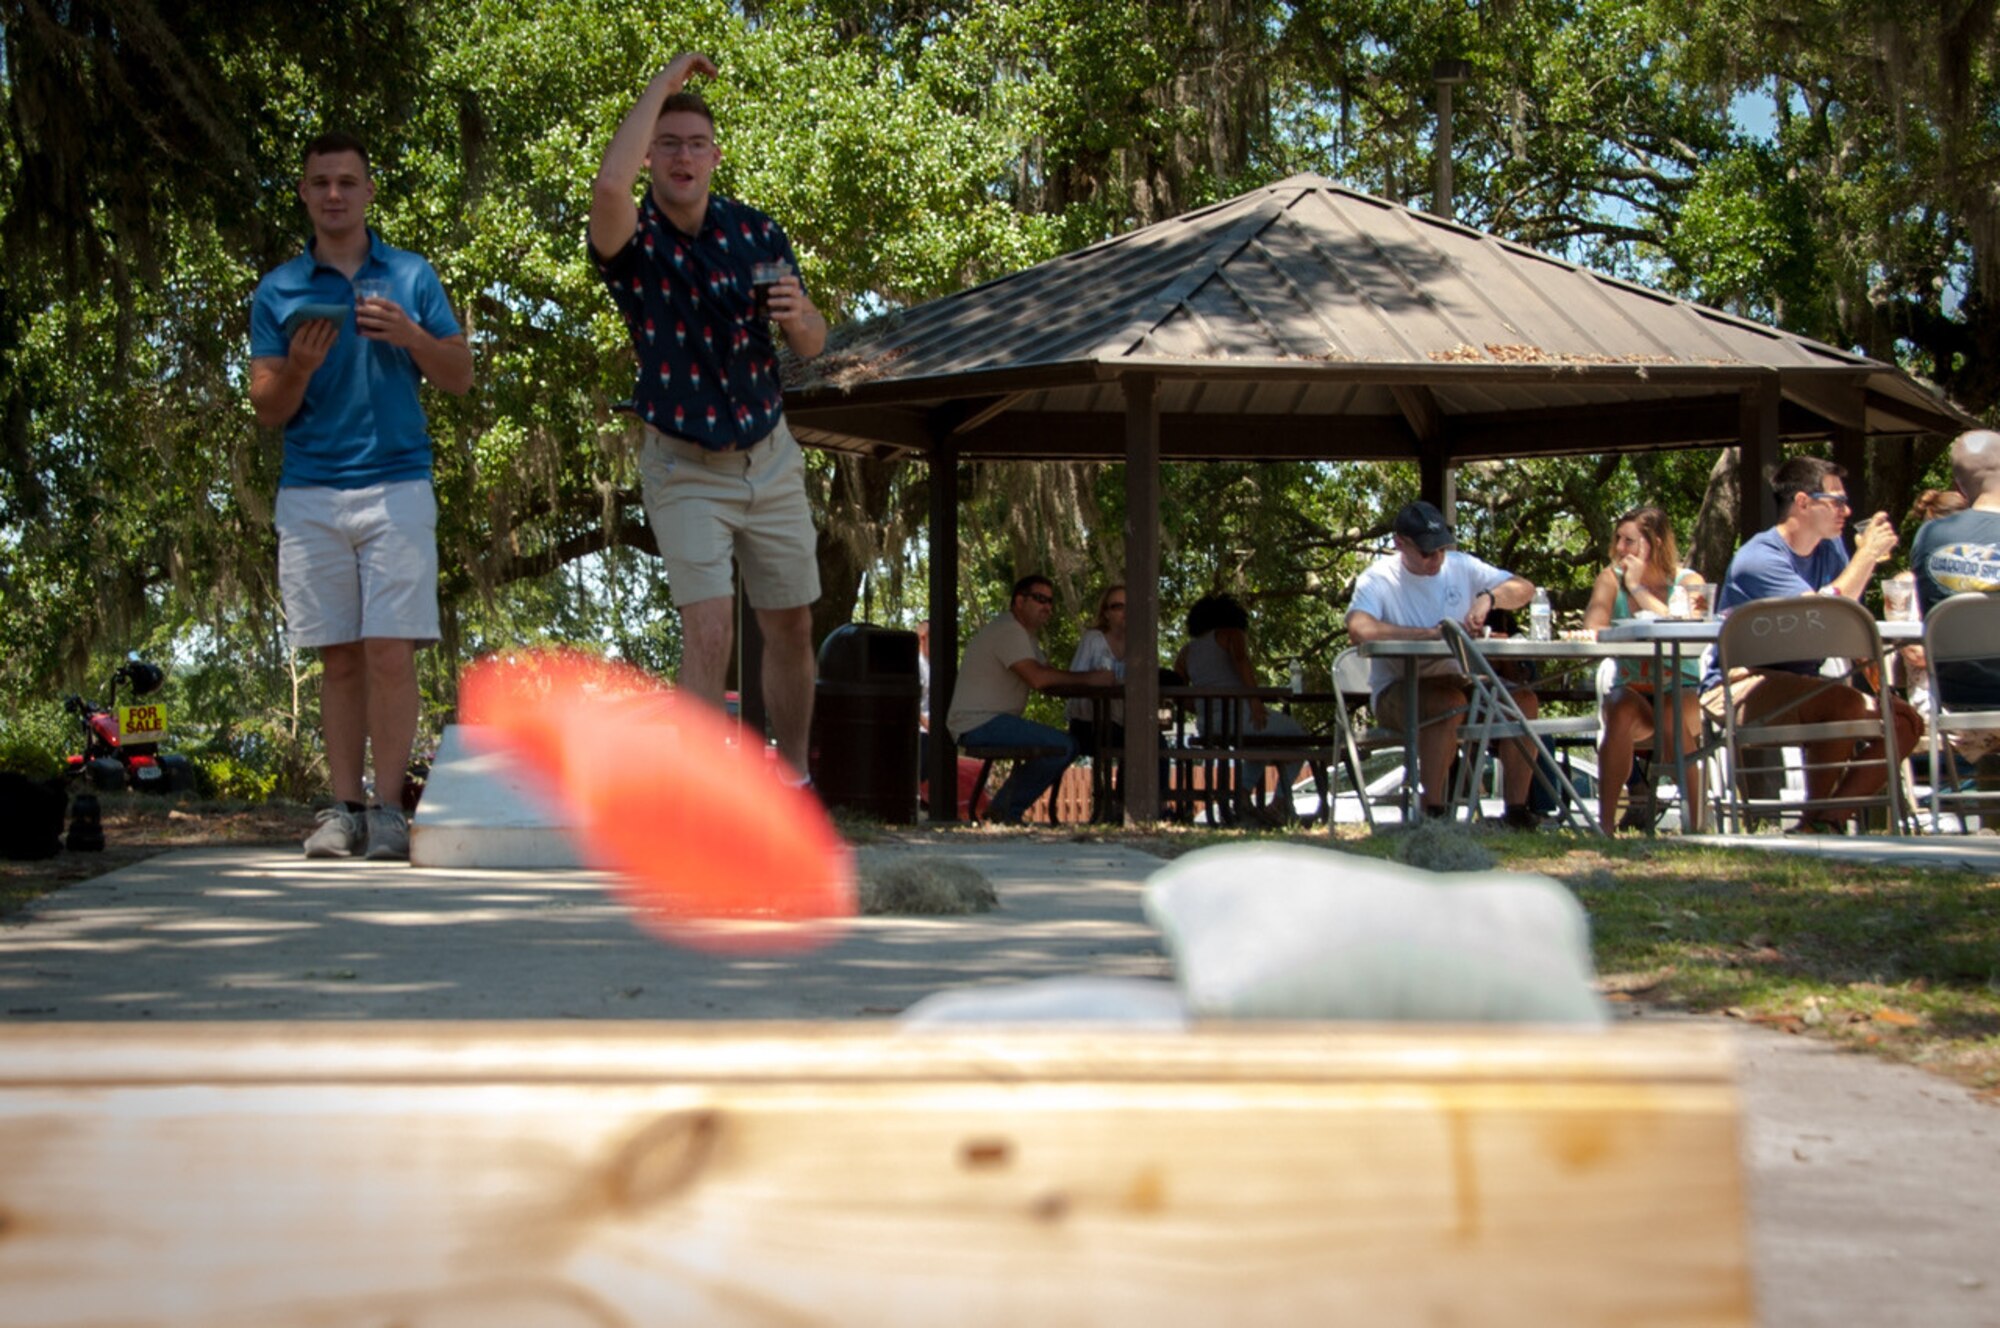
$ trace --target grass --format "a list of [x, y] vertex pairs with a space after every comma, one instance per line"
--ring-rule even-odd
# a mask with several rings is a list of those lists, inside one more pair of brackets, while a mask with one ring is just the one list
[[[1973, 872], [1890, 867], [1707, 845], [1697, 840], [1624, 838], [1609, 841], [1553, 830], [1530, 835], [1460, 828], [1470, 865], [1491, 857], [1494, 869], [1541, 872], [1574, 889], [1591, 917], [1595, 961], [1602, 985], [1613, 1002], [1736, 1018], [1834, 1042], [1941, 1073], [2000, 1103], [2000, 879]], [[1028, 831], [1073, 840], [1115, 842], [1167, 858], [1269, 832], [1166, 825], [1152, 830]], [[1394, 827], [1370, 836], [1362, 826], [1342, 826], [1330, 847], [1370, 856], [1392, 858], [1407, 834]], [[1023, 834], [981, 827], [926, 832], [940, 834]], [[1291, 835], [1300, 843], [1330, 846], [1323, 831]]]
[[[1817, 1036], [1938, 1071], [2000, 1101], [2000, 881], [1975, 872], [1922, 870], [1709, 846], [1696, 841], [1623, 839], [1609, 842], [1547, 832], [1533, 836], [1467, 831], [1483, 839], [1502, 869], [1542, 872], [1574, 889], [1591, 917], [1596, 967], [1611, 999], [1740, 1018]], [[1341, 840], [1343, 849], [1387, 857], [1396, 835]]]

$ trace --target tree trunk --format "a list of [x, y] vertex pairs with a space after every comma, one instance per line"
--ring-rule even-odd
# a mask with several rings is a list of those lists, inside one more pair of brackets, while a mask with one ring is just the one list
[[1686, 564], [1698, 570], [1706, 580], [1720, 584], [1737, 545], [1737, 517], [1740, 487], [1740, 448], [1730, 447], [1722, 450], [1711, 471], [1684, 558]]
[[[842, 456], [836, 457], [821, 511], [821, 528], [817, 546], [822, 595], [813, 607], [813, 638], [816, 644], [838, 627], [853, 620], [863, 577], [878, 564], [890, 542], [887, 529], [897, 478], [904, 468], [901, 462]], [[903, 541], [893, 541], [899, 550]]]

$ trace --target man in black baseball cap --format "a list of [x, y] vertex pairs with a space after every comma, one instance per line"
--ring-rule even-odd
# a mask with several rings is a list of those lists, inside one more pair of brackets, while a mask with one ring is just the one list
[[[1534, 597], [1530, 582], [1455, 549], [1455, 532], [1435, 505], [1419, 500], [1401, 508], [1391, 523], [1395, 551], [1371, 565], [1357, 580], [1345, 623], [1356, 645], [1379, 640], [1440, 639], [1439, 624], [1447, 619], [1462, 622], [1475, 637], [1483, 634], [1487, 617], [1493, 608], [1520, 609]], [[1417, 690], [1418, 750], [1425, 814], [1442, 817], [1446, 810], [1446, 784], [1468, 700], [1466, 682], [1449, 659], [1420, 661]], [[1533, 755], [1518, 742], [1498, 743], [1506, 805], [1505, 824], [1531, 830], [1540, 820], [1526, 804], [1534, 776]], [[1384, 726], [1402, 727], [1407, 721], [1402, 669], [1395, 660], [1374, 659], [1369, 666], [1375, 716]], [[1532, 691], [1517, 691], [1515, 700], [1530, 718], [1539, 713]]]

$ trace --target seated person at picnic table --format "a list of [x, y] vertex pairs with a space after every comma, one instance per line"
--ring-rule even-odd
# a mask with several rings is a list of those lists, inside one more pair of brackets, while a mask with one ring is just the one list
[[[1534, 596], [1533, 583], [1457, 550], [1454, 532], [1434, 505], [1419, 501], [1401, 508], [1392, 524], [1394, 551], [1367, 568], [1356, 582], [1345, 624], [1351, 640], [1358, 646], [1381, 640], [1440, 640], [1442, 621], [1460, 621], [1475, 638], [1481, 636], [1493, 608], [1522, 609]], [[1406, 725], [1402, 664], [1418, 665], [1418, 749], [1424, 816], [1445, 817], [1447, 786], [1469, 697], [1467, 681], [1449, 658], [1407, 662], [1376, 658], [1370, 661], [1371, 702], [1379, 724], [1397, 729]], [[1537, 758], [1531, 746], [1510, 740], [1499, 744], [1505, 807], [1503, 823], [1515, 829], [1534, 830], [1541, 820], [1528, 804]], [[1514, 699], [1527, 718], [1538, 716], [1538, 700], [1526, 687], [1514, 691]]]
[[[1896, 651], [1905, 698], [1922, 714], [1928, 702], [1930, 678], [1923, 644], [1914, 642], [1900, 646]], [[1924, 489], [1913, 502], [1904, 524], [1922, 526], [1943, 516], [1966, 510], [1970, 504], [1956, 488], [1947, 490]], [[1916, 589], [1916, 574], [1912, 567], [1883, 581], [1884, 619], [1895, 616], [1890, 602], [1893, 594], [1905, 595], [1914, 620], [1921, 621], [1923, 615]]]
[[1014, 583], [1009, 610], [985, 625], [967, 642], [945, 723], [955, 742], [962, 747], [1050, 746], [1060, 749], [1060, 754], [1019, 761], [990, 803], [991, 819], [1002, 824], [1020, 824], [1029, 808], [1056, 783], [1077, 754], [1077, 745], [1067, 732], [1023, 718], [1029, 691], [1067, 684], [1112, 685], [1117, 680], [1110, 669], [1071, 672], [1049, 666], [1036, 639], [1052, 617], [1055, 600], [1051, 581], [1033, 574]]
[[[1118, 681], [1123, 681], [1126, 628], [1126, 593], [1123, 584], [1109, 586], [1100, 596], [1092, 625], [1083, 631], [1070, 662], [1070, 671], [1076, 673], [1110, 670]], [[1096, 757], [1095, 699], [1078, 696], [1067, 701], [1066, 715], [1071, 736], [1076, 739], [1081, 755]], [[1123, 701], [1110, 701], [1105, 739], [1115, 748], [1123, 746]]]
[[[1914, 538], [1911, 555], [1919, 612], [1926, 613], [1955, 593], [2000, 591], [2000, 433], [1974, 429], [1955, 438], [1950, 452], [1957, 488], [1970, 505], [1927, 520]], [[1932, 681], [1943, 709], [1968, 710], [2000, 709], [2000, 661], [1958, 661], [1941, 668]], [[1959, 756], [1977, 762], [1978, 787], [2000, 789], [2000, 734], [1980, 732], [1954, 733], [1950, 737]]]
[[[1175, 671], [1187, 679], [1188, 686], [1220, 691], [1253, 690], [1261, 686], [1250, 659], [1248, 611], [1235, 597], [1225, 593], [1202, 597], [1190, 610], [1185, 621], [1189, 639], [1175, 660]], [[1261, 698], [1250, 697], [1236, 703], [1233, 717], [1226, 709], [1231, 703], [1204, 699], [1196, 708], [1197, 732], [1206, 739], [1232, 733], [1243, 738], [1304, 739], [1306, 730], [1290, 715], [1272, 711]], [[1295, 760], [1281, 763], [1275, 806], [1260, 816], [1251, 803], [1250, 791], [1262, 785], [1266, 764], [1255, 761], [1241, 761], [1235, 802], [1239, 815], [1278, 826], [1296, 820], [1291, 788], [1303, 763]]]
[[[1691, 587], [1701, 584], [1699, 573], [1681, 565], [1668, 515], [1659, 507], [1645, 506], [1622, 514], [1615, 523], [1609, 563], [1597, 576], [1583, 620], [1585, 629], [1598, 630], [1643, 612], [1663, 617], [1669, 613], [1668, 599], [1677, 583]], [[1632, 767], [1634, 748], [1653, 737], [1656, 682], [1652, 660], [1616, 660], [1614, 685], [1604, 696], [1601, 715], [1602, 731], [1598, 750], [1600, 824], [1607, 835], [1616, 828], [1621, 786]], [[1697, 657], [1682, 662], [1681, 715], [1684, 753], [1699, 746], [1701, 724], [1697, 691], [1702, 667]], [[1691, 807], [1699, 808], [1699, 796], [1690, 799]]]
[[[1797, 455], [1779, 466], [1772, 481], [1779, 522], [1748, 540], [1733, 558], [1718, 597], [1718, 613], [1725, 618], [1739, 606], [1760, 599], [1822, 594], [1860, 600], [1880, 563], [1895, 549], [1899, 537], [1885, 513], [1878, 512], [1859, 525], [1852, 558], [1839, 539], [1850, 513], [1843, 467], [1821, 458]], [[1852, 685], [1823, 686], [1822, 660], [1802, 660], [1783, 665], [1732, 672], [1728, 694], [1736, 702], [1737, 723], [1762, 722], [1783, 711], [1784, 723], [1816, 724], [1860, 720], [1879, 714], [1877, 698]], [[1837, 738], [1808, 746], [1807, 803], [1797, 833], [1842, 833], [1851, 811], [1815, 811], [1812, 805], [1829, 798], [1863, 798], [1878, 791], [1887, 778], [1879, 742], [1855, 744]], [[1897, 753], [1908, 754], [1924, 731], [1923, 719], [1906, 702], [1890, 695]], [[1702, 679], [1702, 707], [1719, 724], [1725, 719], [1723, 678], [1712, 651]]]

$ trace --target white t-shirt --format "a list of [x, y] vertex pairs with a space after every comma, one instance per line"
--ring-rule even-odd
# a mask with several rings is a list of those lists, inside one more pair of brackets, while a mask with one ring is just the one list
[[[1084, 630], [1069, 665], [1071, 672], [1086, 672], [1107, 668], [1122, 682], [1124, 671], [1123, 664], [1113, 652], [1104, 633], [1095, 627]], [[1098, 702], [1090, 698], [1072, 698], [1065, 704], [1066, 718], [1072, 722], [1091, 722]], [[1110, 704], [1109, 723], [1123, 725], [1123, 701], [1114, 701]]]
[[954, 742], [961, 741], [963, 735], [999, 714], [1019, 715], [1024, 711], [1031, 688], [1012, 668], [1012, 664], [1031, 657], [1045, 665], [1047, 659], [1019, 621], [1009, 611], [986, 624], [968, 641], [954, 687], [946, 722]]
[[[1399, 554], [1392, 553], [1371, 565], [1357, 580], [1348, 611], [1365, 612], [1390, 626], [1422, 628], [1434, 627], [1446, 620], [1463, 621], [1471, 610], [1472, 600], [1479, 592], [1495, 590], [1513, 575], [1455, 549], [1447, 551], [1439, 572], [1428, 577], [1410, 574]], [[1377, 699], [1402, 676], [1396, 660], [1370, 659], [1370, 691]], [[1421, 674], [1452, 674], [1458, 670], [1449, 658], [1422, 662]]]

